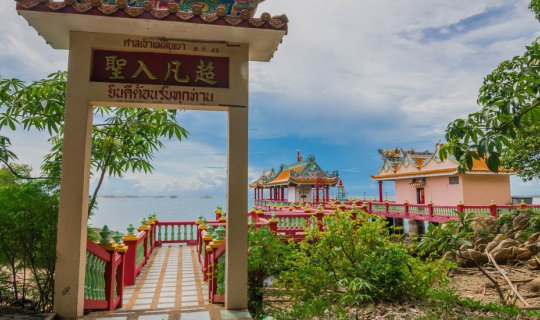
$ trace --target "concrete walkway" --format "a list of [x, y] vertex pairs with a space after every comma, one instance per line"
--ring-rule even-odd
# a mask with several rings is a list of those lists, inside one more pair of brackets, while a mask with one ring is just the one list
[[247, 311], [240, 311], [232, 312], [224, 310], [221, 306], [208, 303], [208, 288], [202, 277], [194, 246], [165, 246], [156, 249], [139, 275], [135, 286], [126, 287], [124, 295], [123, 308], [113, 312], [97, 312], [86, 315], [84, 319], [105, 320], [210, 320], [233, 319], [252, 319]]

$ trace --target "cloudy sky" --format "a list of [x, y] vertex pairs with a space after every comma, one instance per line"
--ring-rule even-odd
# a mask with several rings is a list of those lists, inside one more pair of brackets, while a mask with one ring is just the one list
[[[350, 195], [374, 194], [376, 187], [368, 176], [377, 172], [381, 163], [376, 149], [399, 147], [405, 148], [432, 149], [437, 141], [443, 138], [446, 125], [455, 118], [477, 110], [476, 97], [483, 78], [501, 62], [523, 52], [526, 45], [539, 35], [539, 24], [527, 8], [528, 0], [456, 0], [450, 1], [428, 0], [371, 0], [268, 0], [259, 6], [259, 13], [266, 11], [275, 14], [286, 13], [289, 18], [289, 33], [270, 63], [251, 63], [250, 95], [250, 177], [255, 179], [262, 170], [294, 161], [297, 147], [305, 155], [314, 154], [324, 170], [339, 170]], [[122, 179], [108, 180], [104, 187], [103, 194], [180, 194], [184, 192], [224, 194], [226, 179], [226, 118], [224, 113], [190, 112], [182, 113], [181, 122], [191, 133], [188, 141], [181, 143], [168, 143], [166, 149], [159, 153], [155, 163], [156, 171], [154, 175], [128, 174]], [[4, 31], [0, 35], [0, 76], [36, 80], [52, 72], [66, 69], [67, 52], [52, 50], [16, 12], [13, 0], [0, 0], [4, 7], [0, 14]], [[33, 132], [28, 133], [19, 131], [1, 133], [11, 137], [21, 160], [38, 168], [40, 159], [47, 150], [46, 137]], [[524, 184], [517, 177], [512, 182], [513, 194], [540, 194], [540, 183], [536, 181]]]

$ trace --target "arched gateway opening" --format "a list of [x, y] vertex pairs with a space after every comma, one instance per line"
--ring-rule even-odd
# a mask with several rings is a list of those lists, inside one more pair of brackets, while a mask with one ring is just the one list
[[92, 119], [93, 106], [184, 109], [228, 112], [228, 173], [227, 198], [228, 212], [226, 242], [225, 308], [230, 309], [245, 309], [247, 305], [247, 226], [246, 219], [248, 196], [248, 95], [249, 61], [270, 61], [287, 31], [287, 20], [285, 16], [273, 17], [264, 12], [260, 18], [252, 18], [259, 1], [254, 0], [216, 1], [199, 1], [204, 5], [187, 8], [184, 1], [66, 0], [19, 0], [17, 10], [54, 49], [69, 49], [68, 76], [58, 232], [55, 290], [55, 310], [60, 317], [73, 318], [83, 315], [87, 236], [87, 218]]

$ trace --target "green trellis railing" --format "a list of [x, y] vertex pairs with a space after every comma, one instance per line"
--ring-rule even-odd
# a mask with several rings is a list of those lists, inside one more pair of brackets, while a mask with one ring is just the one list
[[87, 252], [86, 270], [85, 285], [84, 298], [87, 300], [106, 300], [105, 291], [105, 272], [106, 262], [95, 255], [93, 253]]

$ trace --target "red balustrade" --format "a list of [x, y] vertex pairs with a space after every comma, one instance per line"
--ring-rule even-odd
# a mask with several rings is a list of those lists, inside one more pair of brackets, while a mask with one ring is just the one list
[[124, 250], [118, 251], [113, 247], [109, 250], [106, 250], [99, 245], [88, 239], [87, 242], [87, 277], [85, 280], [85, 290], [84, 309], [91, 310], [113, 310], [122, 307], [124, 279]]

